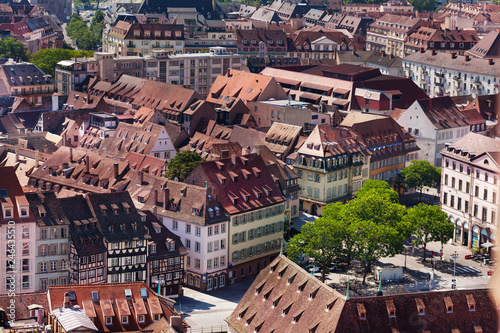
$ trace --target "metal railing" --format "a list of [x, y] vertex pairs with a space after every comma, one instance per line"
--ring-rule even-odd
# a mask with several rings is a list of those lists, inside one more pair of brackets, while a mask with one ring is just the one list
[[207, 326], [195, 327], [191, 327], [187, 329], [187, 333], [224, 333], [228, 332], [228, 328], [226, 323], [226, 325]]

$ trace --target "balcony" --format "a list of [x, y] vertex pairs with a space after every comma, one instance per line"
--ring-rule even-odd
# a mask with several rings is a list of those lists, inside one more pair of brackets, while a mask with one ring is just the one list
[[440, 78], [444, 78], [444, 75], [446, 74], [437, 72], [435, 73], [436, 77]]
[[444, 85], [444, 83], [442, 82], [435, 82], [435, 84], [434, 82], [435, 86], [439, 87], [443, 87]]

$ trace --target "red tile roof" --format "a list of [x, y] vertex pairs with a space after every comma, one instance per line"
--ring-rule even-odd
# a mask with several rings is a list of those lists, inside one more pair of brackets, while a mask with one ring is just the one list
[[[177, 312], [172, 308], [168, 307], [164, 302], [160, 302], [157, 295], [144, 282], [103, 284], [68, 286], [50, 287], [47, 295], [49, 302], [50, 309], [60, 308], [64, 306], [64, 294], [68, 292], [73, 295], [75, 300], [70, 302], [72, 307], [77, 305], [84, 309], [88, 316], [94, 317], [94, 323], [100, 332], [123, 332], [138, 331], [152, 324], [154, 320], [154, 314], [159, 314], [169, 320], [171, 316], [178, 316]], [[121, 316], [130, 314], [128, 324], [121, 324]], [[105, 316], [113, 317], [112, 325], [105, 325]], [[137, 317], [141, 314], [145, 314], [145, 323], [139, 323]], [[125, 290], [130, 290], [132, 295], [129, 299], [125, 296]], [[92, 294], [94, 291], [98, 297], [98, 300], [92, 300]], [[141, 290], [145, 293], [146, 297], [142, 297]]]
[[234, 156], [231, 158], [221, 159], [217, 161], [209, 161], [200, 163], [185, 180], [186, 183], [190, 183], [202, 185], [202, 182], [208, 181], [208, 186], [214, 188], [220, 201], [229, 214], [237, 214], [243, 212], [276, 204], [284, 201], [285, 199], [281, 194], [261, 157], [256, 154], [250, 154], [242, 156]]

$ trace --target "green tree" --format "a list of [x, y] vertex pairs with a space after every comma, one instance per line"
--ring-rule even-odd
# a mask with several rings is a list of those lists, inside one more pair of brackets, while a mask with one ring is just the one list
[[436, 185], [440, 180], [440, 171], [435, 166], [431, 165], [428, 161], [422, 160], [413, 160], [410, 165], [401, 171], [400, 175], [405, 182], [405, 186], [409, 188], [413, 188], [420, 192], [420, 201], [422, 201], [422, 196], [423, 188], [426, 186], [430, 187]]
[[336, 203], [327, 206], [329, 209], [328, 215], [315, 220], [314, 222], [305, 224], [299, 233], [292, 238], [287, 245], [287, 255], [294, 261], [302, 255], [306, 255], [313, 259], [316, 266], [321, 268], [322, 280], [324, 281], [326, 273], [332, 263], [343, 255], [345, 246], [344, 241], [346, 238], [347, 225], [345, 222], [344, 213], [345, 206], [340, 203]]
[[27, 61], [29, 57], [28, 53], [25, 50], [23, 44], [14, 38], [9, 37], [2, 40], [0, 38], [0, 58], [10, 58], [22, 60]]
[[75, 57], [82, 57], [86, 56], [89, 57], [93, 56], [93, 51], [78, 51], [66, 49], [46, 49], [37, 52], [31, 55], [29, 60], [43, 71], [47, 74], [54, 76], [56, 64], [60, 61], [65, 60], [71, 59]]
[[406, 212], [405, 207], [397, 203], [389, 201], [385, 190], [378, 191], [373, 189], [358, 197], [346, 204], [346, 209], [348, 213], [348, 219], [351, 221], [349, 229], [349, 236], [352, 240], [353, 245], [352, 254], [361, 261], [364, 267], [363, 283], [365, 283], [367, 274], [371, 269], [372, 264], [377, 261], [382, 257], [393, 256], [403, 251], [403, 240], [409, 237], [411, 233], [411, 227], [403, 218]]
[[387, 198], [390, 202], [397, 203], [399, 202], [399, 196], [397, 192], [389, 186], [388, 182], [381, 180], [366, 180], [361, 189], [360, 188], [355, 196], [359, 198], [374, 191], [380, 195], [382, 195]]
[[436, 8], [436, 1], [434, 0], [409, 0], [410, 4], [413, 6], [416, 11], [423, 12], [433, 12]]
[[432, 206], [421, 203], [414, 207], [409, 209], [408, 210], [406, 215], [403, 220], [410, 225], [414, 234], [416, 237], [415, 244], [423, 246], [423, 261], [426, 261], [426, 247], [429, 242], [438, 241], [444, 244], [452, 237], [454, 228], [452, 223], [450, 223], [445, 213], [437, 206]]
[[103, 23], [105, 17], [103, 12], [99, 9], [95, 12], [90, 24], [90, 29], [93, 30], [94, 30], [95, 26], [100, 23]]
[[188, 150], [177, 154], [174, 158], [170, 160], [168, 164], [167, 163], [168, 170], [165, 175], [166, 178], [173, 180], [176, 178], [180, 181], [183, 181], [189, 174], [199, 163], [205, 161], [198, 153], [194, 152]]

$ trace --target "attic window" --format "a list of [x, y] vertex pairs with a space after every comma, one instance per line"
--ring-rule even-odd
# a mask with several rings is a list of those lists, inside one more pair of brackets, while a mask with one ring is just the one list
[[474, 298], [472, 294], [468, 294], [470, 295], [466, 295], [466, 299], [468, 304], [469, 310], [470, 311], [472, 312], [475, 311], [475, 306], [476, 304]]
[[293, 283], [294, 280], [297, 275], [297, 273], [295, 274], [291, 277], [288, 279], [287, 283], [289, 286], [292, 282]]
[[299, 315], [294, 316], [292, 323], [294, 324], [298, 322], [300, 319], [304, 311], [303, 311], [298, 314]]
[[302, 292], [304, 289], [307, 283], [307, 279], [303, 284], [298, 287], [297, 292]]
[[453, 303], [450, 297], [448, 296], [443, 298], [445, 299], [444, 300], [447, 311], [447, 313], [453, 313]]
[[261, 170], [255, 167], [252, 168], [252, 169], [256, 177], [256, 178], [260, 178], [260, 176]]
[[92, 291], [91, 293], [92, 299], [92, 301], [99, 301], [99, 295], [97, 291]]
[[101, 212], [103, 215], [107, 215], [107, 207], [104, 205], [100, 205], [100, 208]]
[[265, 282], [263, 283], [258, 287], [255, 289], [255, 294], [258, 295], [262, 290], [265, 284]]
[[273, 288], [271, 288], [265, 295], [264, 293], [263, 300], [264, 301], [268, 299], [270, 295], [273, 290]]
[[288, 267], [289, 266], [285, 266], [285, 268], [283, 268], [280, 272], [279, 270], [278, 277], [279, 278], [283, 277], [283, 276], [286, 271]]
[[246, 309], [239, 313], [239, 314], [237, 318], [238, 320], [244, 317], [246, 313], [247, 309], [248, 311], [248, 306]]
[[192, 208], [192, 212], [194, 215], [198, 215], [199, 217], [200, 213], [200, 209], [194, 208]]
[[125, 230], [125, 224], [121, 224], [120, 227], [121, 231], [124, 232]]
[[310, 292], [309, 299], [310, 300], [311, 300], [315, 298], [317, 293], [318, 293], [319, 289], [318, 287], [316, 290], [311, 293]]
[[361, 320], [366, 320], [366, 310], [363, 303], [358, 303], [357, 306], [359, 318]]
[[291, 304], [282, 311], [282, 316], [284, 316], [288, 314], [293, 304], [293, 303]]
[[275, 272], [277, 267], [279, 263], [279, 262], [275, 264], [276, 265], [271, 266], [271, 268], [270, 272]]

